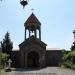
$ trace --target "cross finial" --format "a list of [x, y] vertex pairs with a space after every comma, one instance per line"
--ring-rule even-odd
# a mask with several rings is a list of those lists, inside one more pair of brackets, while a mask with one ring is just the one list
[[32, 12], [34, 11], [33, 7], [32, 10], [31, 8]]

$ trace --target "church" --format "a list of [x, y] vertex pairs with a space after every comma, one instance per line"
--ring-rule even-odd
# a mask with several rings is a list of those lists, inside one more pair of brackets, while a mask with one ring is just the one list
[[24, 34], [25, 38], [24, 41], [20, 44], [19, 45], [19, 50], [17, 51], [12, 51], [11, 56], [12, 63], [12, 67], [25, 68], [36, 68], [40, 67], [40, 68], [48, 66], [59, 66], [60, 62], [61, 64], [62, 58], [62, 50], [58, 49], [46, 49], [47, 44], [42, 41], [41, 36], [41, 23], [34, 14], [35, 13], [31, 13], [31, 14], [25, 22], [24, 24], [25, 30], [25, 36]]

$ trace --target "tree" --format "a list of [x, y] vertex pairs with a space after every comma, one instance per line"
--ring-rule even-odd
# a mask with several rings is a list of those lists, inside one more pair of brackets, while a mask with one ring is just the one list
[[73, 42], [73, 45], [71, 47], [71, 51], [75, 50], [75, 42]]
[[9, 55], [5, 53], [0, 53], [0, 57], [1, 65], [0, 64], [1, 68], [3, 66], [4, 69], [6, 63], [8, 59], [8, 57]]
[[63, 66], [68, 68], [75, 69], [75, 50], [71, 51], [68, 51], [68, 53], [64, 53], [62, 60], [63, 58], [62, 66], [63, 64]]
[[1, 43], [2, 53], [6, 53], [10, 55], [11, 55], [12, 47], [13, 49], [13, 44], [10, 39], [8, 31], [5, 35], [5, 39], [4, 37], [3, 41], [1, 41]]

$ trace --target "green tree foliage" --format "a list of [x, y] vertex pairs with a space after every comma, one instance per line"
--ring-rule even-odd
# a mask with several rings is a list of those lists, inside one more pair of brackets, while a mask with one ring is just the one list
[[66, 51], [63, 55], [63, 59], [62, 57], [63, 61], [62, 65], [64, 65], [64, 67], [71, 68], [71, 69], [75, 69], [75, 50], [71, 51], [68, 51], [66, 54]]
[[5, 53], [9, 54], [9, 56], [11, 52], [13, 47], [13, 44], [10, 39], [8, 31], [5, 35], [5, 37], [1, 43], [2, 52]]
[[73, 42], [73, 45], [71, 47], [71, 51], [75, 50], [75, 42]]
[[1, 60], [0, 67], [3, 68], [4, 68], [5, 65], [8, 59], [7, 59], [9, 55], [5, 53], [0, 53], [0, 62]]

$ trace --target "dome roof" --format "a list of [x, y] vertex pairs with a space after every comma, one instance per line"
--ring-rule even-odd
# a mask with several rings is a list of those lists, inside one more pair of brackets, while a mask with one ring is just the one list
[[32, 13], [27, 20], [26, 19], [25, 25], [34, 25], [32, 24], [37, 25], [41, 25], [41, 24], [35, 15]]

